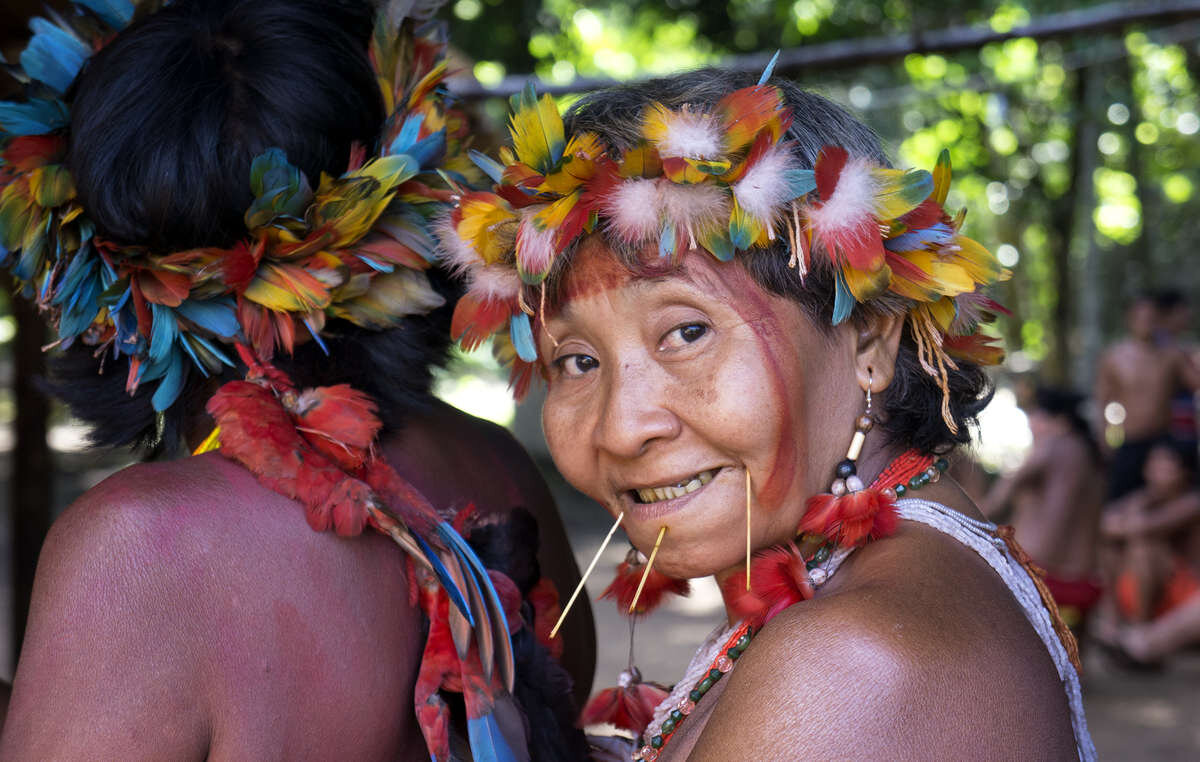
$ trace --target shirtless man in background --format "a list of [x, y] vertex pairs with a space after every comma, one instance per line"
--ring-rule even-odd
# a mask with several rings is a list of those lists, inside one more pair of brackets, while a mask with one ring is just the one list
[[1109, 499], [1114, 500], [1141, 486], [1143, 465], [1153, 440], [1167, 433], [1170, 422], [1172, 398], [1181, 390], [1194, 390], [1198, 387], [1197, 372], [1189, 358], [1176, 346], [1163, 346], [1154, 339], [1161, 317], [1152, 298], [1141, 296], [1131, 304], [1127, 313], [1127, 337], [1107, 349], [1100, 359], [1095, 390], [1100, 432], [1104, 430], [1106, 411], [1112, 403], [1117, 403], [1123, 411], [1123, 417], [1106, 422], [1122, 424], [1124, 439], [1111, 454], [1110, 465]]
[[1028, 414], [1034, 442], [1032, 452], [1018, 469], [997, 481], [982, 506], [992, 519], [1010, 504], [1013, 510], [1012, 519], [1018, 542], [1046, 571], [1045, 580], [1071, 629], [1080, 630], [1090, 609], [1098, 602], [1101, 593], [1096, 574], [1096, 555], [1100, 518], [1105, 494], [1100, 453], [1079, 410], [1083, 397], [1068, 390], [1038, 387]]

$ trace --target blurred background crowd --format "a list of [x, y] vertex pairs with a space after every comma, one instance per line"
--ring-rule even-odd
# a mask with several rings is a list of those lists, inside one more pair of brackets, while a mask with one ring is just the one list
[[[1047, 583], [1085, 647], [1085, 699], [1101, 756], [1116, 759], [1200, 759], [1200, 518], [1197, 463], [1200, 338], [1192, 305], [1200, 298], [1198, 191], [1200, 177], [1200, 6], [1198, 0], [1091, 2], [1084, 0], [663, 0], [453, 0], [447, 10], [458, 71], [452, 85], [473, 116], [481, 150], [504, 132], [505, 99], [529, 80], [566, 101], [601, 84], [708, 65], [757, 70], [779, 49], [778, 71], [849, 106], [880, 132], [898, 165], [931, 168], [941, 148], [949, 149], [956, 177], [948, 208], [967, 208], [966, 233], [989, 246], [1014, 273], [995, 296], [1014, 313], [995, 327], [1009, 356], [995, 377], [997, 395], [980, 420], [976, 447], [956, 457], [952, 471], [994, 521], [1014, 524], [1019, 541], [1047, 573]], [[86, 450], [86, 433], [41, 395], [36, 383], [47, 338], [39, 321], [5, 286], [0, 295], [0, 558], [11, 559], [0, 572], [0, 677], [10, 680], [41, 540], [58, 510], [129, 459], [127, 454]], [[597, 547], [605, 525], [602, 512], [560, 483], [542, 445], [536, 392], [518, 409], [488, 351], [456, 357], [439, 381], [439, 394], [468, 411], [509, 426], [545, 468], [582, 560]], [[678, 672], [721, 608], [717, 593], [703, 586], [640, 626], [643, 649], [679, 654], [652, 665], [665, 678]], [[40, 0], [6, 0], [0, 8], [0, 44], [9, 56], [20, 47]], [[602, 643], [623, 639], [625, 624], [604, 603], [596, 608]], [[601, 652], [599, 682], [607, 685], [623, 665], [624, 655]], [[16, 86], [0, 74], [0, 95]]]

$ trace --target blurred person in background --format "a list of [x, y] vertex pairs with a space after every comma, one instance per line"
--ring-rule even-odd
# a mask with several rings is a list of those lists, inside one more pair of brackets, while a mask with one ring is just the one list
[[[1193, 374], [1200, 358], [1200, 349], [1190, 337], [1192, 312], [1186, 297], [1182, 291], [1177, 289], [1163, 289], [1155, 295], [1156, 307], [1159, 313], [1161, 327], [1157, 336], [1158, 342], [1165, 350], [1178, 353], [1180, 361], [1190, 366]], [[1198, 444], [1198, 421], [1195, 391], [1183, 385], [1171, 398], [1168, 431], [1170, 437], [1184, 445], [1196, 448]]]
[[[1116, 613], [1121, 623], [1144, 624], [1157, 620], [1185, 605], [1192, 604], [1200, 591], [1200, 493], [1195, 486], [1196, 454], [1190, 445], [1165, 438], [1152, 444], [1144, 468], [1145, 486], [1127, 495], [1108, 509], [1101, 525], [1105, 547], [1102, 557], [1106, 581], [1111, 585]], [[1101, 634], [1111, 642], [1115, 631], [1110, 620]], [[1130, 653], [1137, 658], [1146, 657], [1146, 649], [1135, 647]]]
[[1152, 295], [1141, 295], [1129, 305], [1126, 316], [1127, 336], [1106, 349], [1100, 358], [1094, 395], [1098, 417], [1097, 428], [1102, 440], [1108, 423], [1120, 423], [1124, 437], [1109, 456], [1109, 501], [1116, 500], [1143, 484], [1142, 467], [1153, 441], [1169, 432], [1173, 399], [1180, 393], [1191, 393], [1199, 386], [1197, 373], [1190, 360], [1175, 346], [1163, 346], [1157, 339], [1163, 327], [1161, 314]]
[[1028, 415], [1034, 446], [1022, 464], [1015, 471], [999, 479], [987, 495], [983, 511], [993, 518], [1009, 507], [1018, 542], [1046, 572], [1045, 581], [1053, 595], [1066, 622], [1080, 635], [1088, 615], [1100, 598], [1102, 590], [1096, 572], [1096, 552], [1101, 511], [1104, 504], [1103, 466], [1098, 448], [1081, 410], [1085, 398], [1071, 390], [1042, 386], [1036, 389]]

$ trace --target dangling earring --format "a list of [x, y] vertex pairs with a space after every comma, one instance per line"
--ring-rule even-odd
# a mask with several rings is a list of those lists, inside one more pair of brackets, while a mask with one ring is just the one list
[[808, 500], [805, 514], [799, 525], [799, 531], [822, 535], [840, 546], [855, 546], [891, 533], [897, 524], [894, 499], [889, 499], [878, 490], [865, 487], [857, 472], [857, 461], [861, 455], [867, 433], [874, 427], [874, 418], [872, 414], [873, 370], [868, 368], [869, 373], [865, 412], [856, 419], [855, 431], [845, 457], [837, 466], [829, 493], [815, 495]]
[[626, 670], [621, 673], [617, 686], [600, 691], [585, 707], [581, 715], [581, 725], [587, 725], [605, 722], [640, 735], [652, 717], [655, 709], [669, 693], [663, 686], [644, 681], [634, 662], [634, 640], [636, 621], [658, 606], [668, 594], [687, 595], [690, 591], [689, 581], [672, 578], [653, 569], [653, 561], [666, 530], [665, 525], [660, 531], [649, 560], [633, 546], [618, 567], [616, 576], [600, 597], [615, 599], [621, 614], [630, 617], [629, 663]]

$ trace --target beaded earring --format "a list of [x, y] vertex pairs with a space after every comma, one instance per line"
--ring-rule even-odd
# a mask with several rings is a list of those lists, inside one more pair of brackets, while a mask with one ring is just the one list
[[890, 499], [874, 487], [866, 488], [857, 473], [857, 464], [868, 434], [874, 426], [873, 407], [873, 371], [869, 368], [865, 411], [857, 418], [854, 433], [844, 459], [836, 466], [834, 479], [828, 493], [815, 495], [807, 501], [805, 513], [798, 528], [800, 532], [821, 535], [839, 546], [856, 546], [891, 533], [897, 522], [894, 505], [894, 496]]

